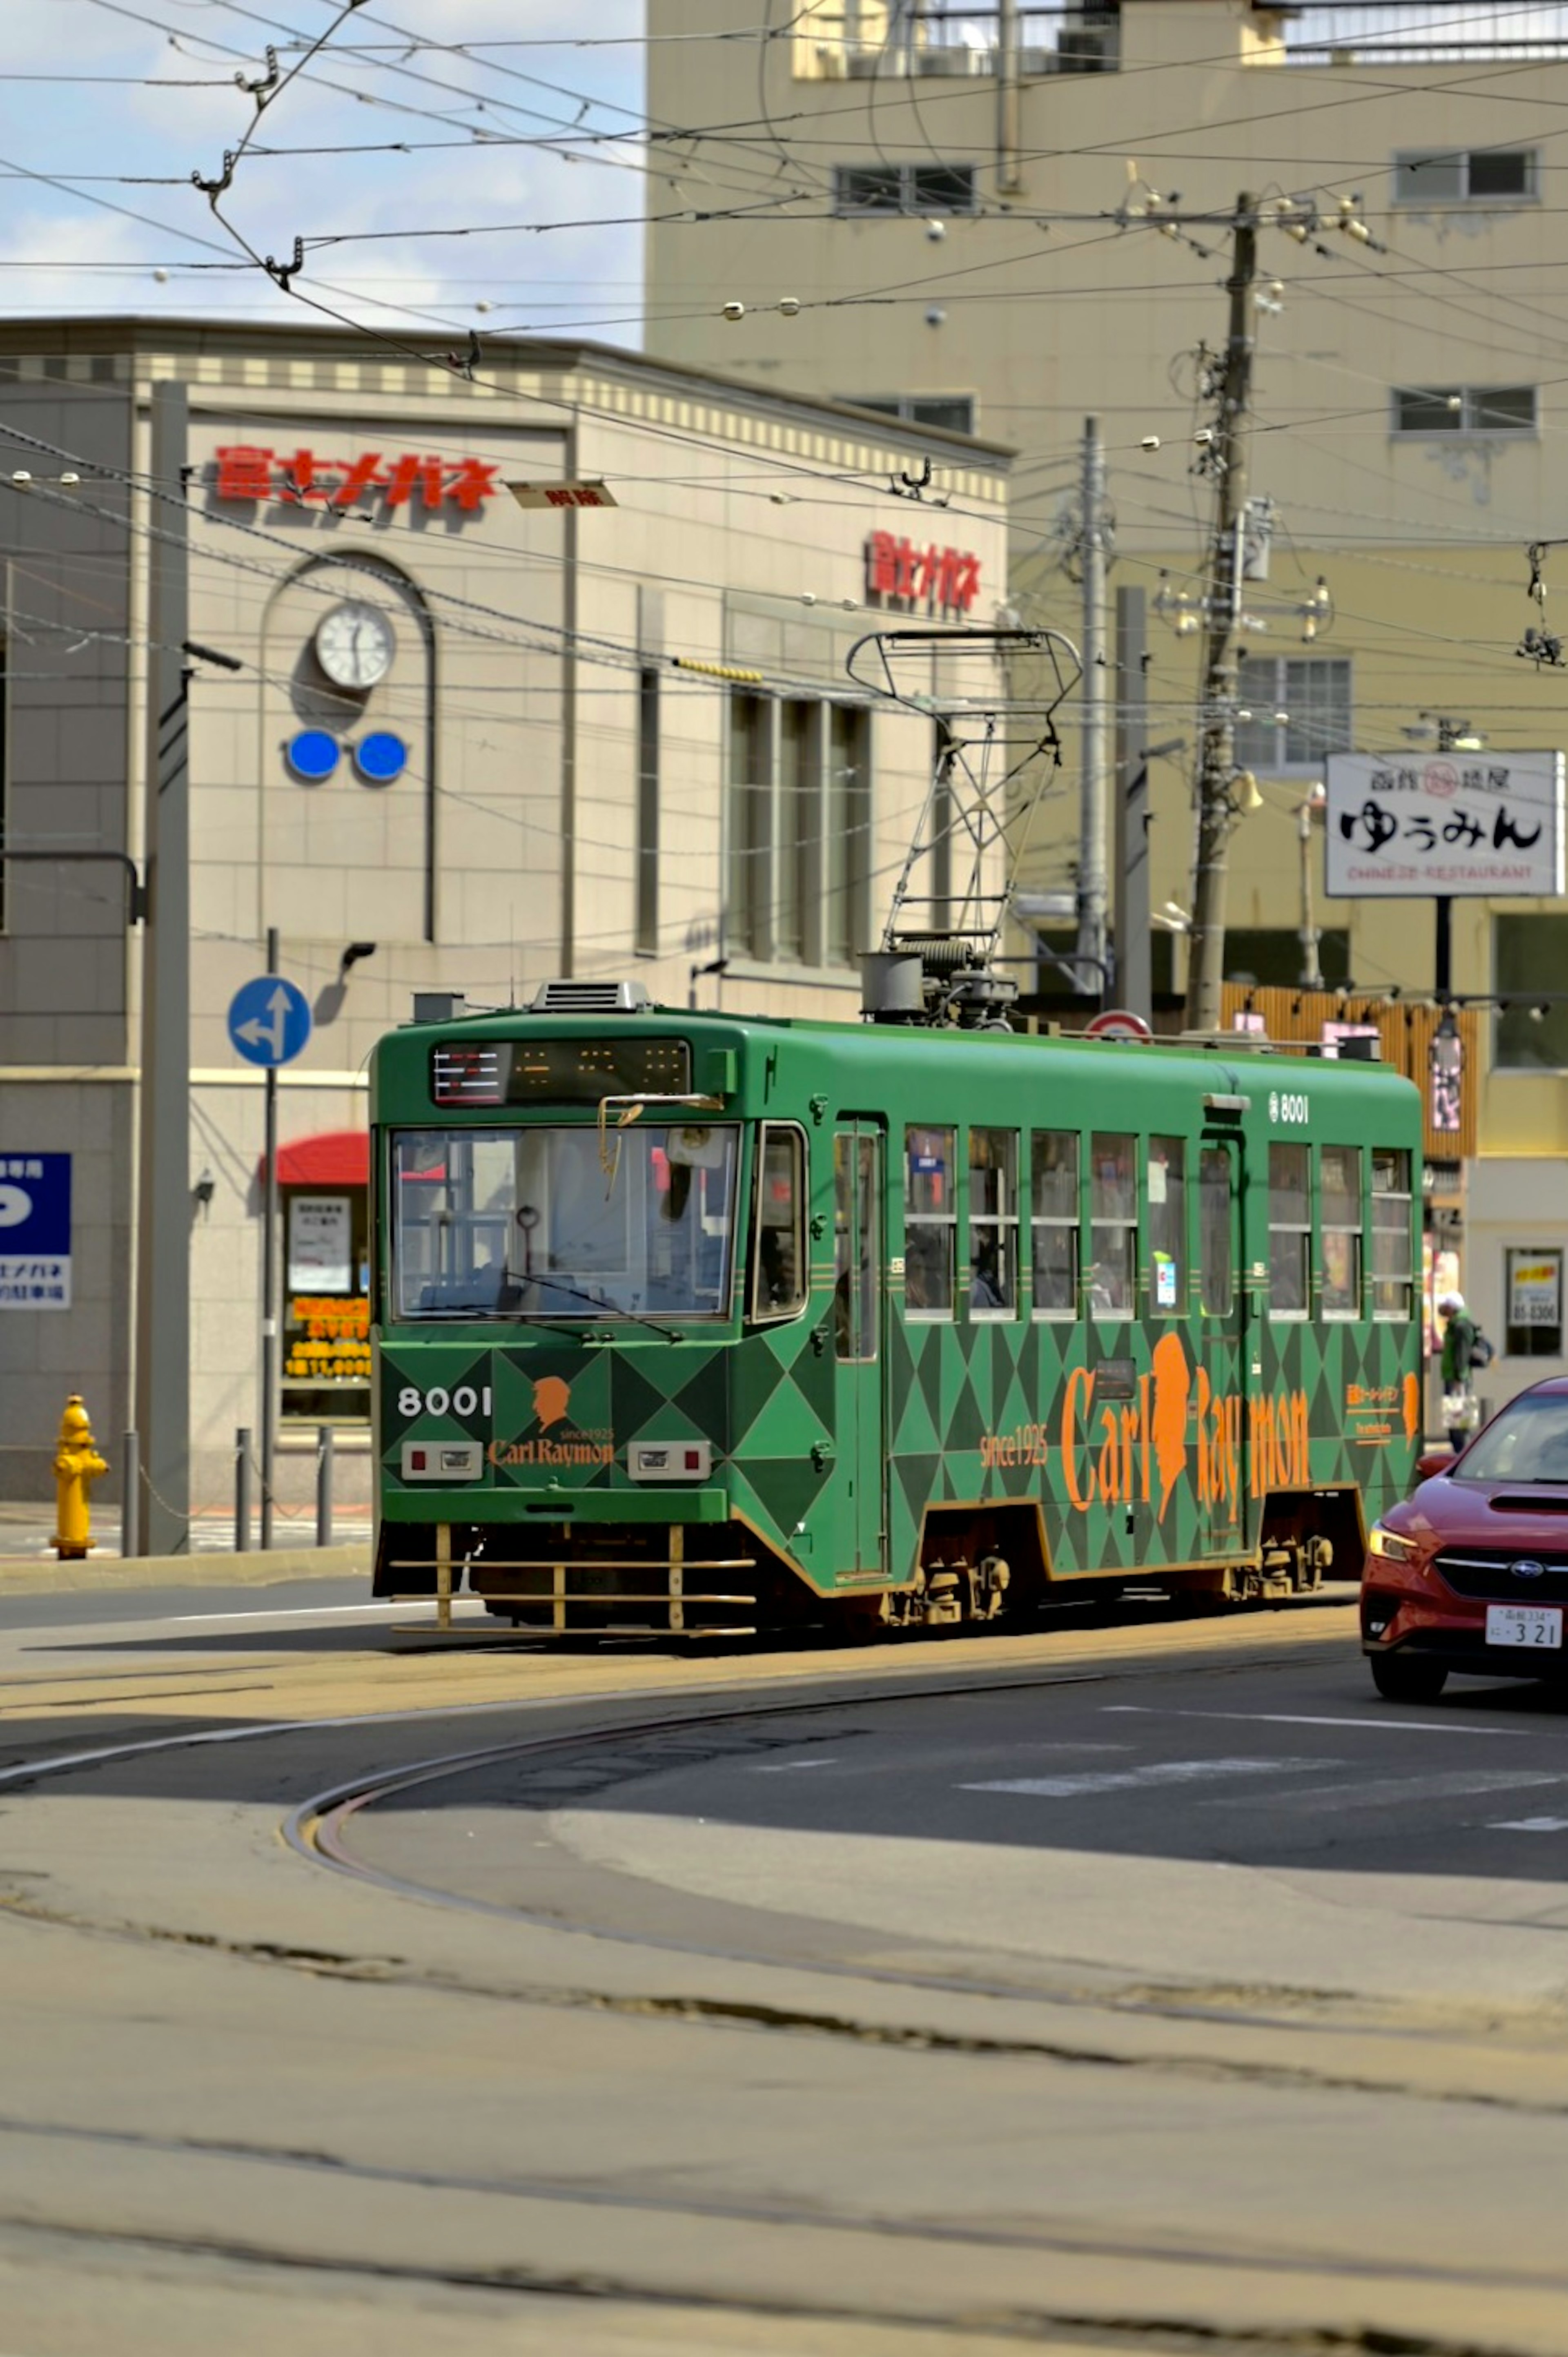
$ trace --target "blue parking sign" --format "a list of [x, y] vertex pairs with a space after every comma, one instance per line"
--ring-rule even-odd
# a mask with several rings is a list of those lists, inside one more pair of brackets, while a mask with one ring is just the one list
[[64, 1153], [35, 1153], [0, 1148], [0, 1309], [65, 1310], [71, 1306], [71, 1155]]

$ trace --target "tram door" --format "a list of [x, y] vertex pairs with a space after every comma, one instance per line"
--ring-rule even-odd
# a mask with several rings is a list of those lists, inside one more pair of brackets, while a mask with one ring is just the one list
[[840, 1573], [882, 1573], [886, 1557], [883, 1493], [885, 1473], [882, 1201], [886, 1135], [878, 1124], [841, 1115], [834, 1135], [835, 1285], [833, 1300], [837, 1469], [836, 1487], [841, 1503], [834, 1567]]
[[1222, 1555], [1244, 1552], [1247, 1544], [1249, 1357], [1241, 1137], [1210, 1133], [1200, 1140], [1198, 1185], [1200, 1344], [1196, 1394], [1197, 1447], [1193, 1469], [1200, 1512], [1199, 1537], [1204, 1553]]

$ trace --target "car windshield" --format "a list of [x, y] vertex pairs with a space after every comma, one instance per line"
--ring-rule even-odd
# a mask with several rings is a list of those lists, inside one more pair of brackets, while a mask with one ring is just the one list
[[1488, 1482], [1568, 1484], [1568, 1394], [1524, 1394], [1509, 1404], [1477, 1438], [1455, 1469], [1456, 1478]]
[[738, 1132], [732, 1126], [639, 1125], [609, 1132], [604, 1149], [595, 1126], [404, 1131], [393, 1137], [391, 1173], [394, 1314], [401, 1318], [477, 1318], [576, 1320], [654, 1316], [724, 1317], [729, 1308]]

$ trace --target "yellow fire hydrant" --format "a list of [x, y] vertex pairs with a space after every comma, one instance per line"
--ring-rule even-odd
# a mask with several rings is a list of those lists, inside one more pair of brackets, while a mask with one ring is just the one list
[[54, 1465], [57, 1481], [57, 1532], [53, 1542], [59, 1560], [83, 1559], [91, 1549], [89, 1485], [109, 1470], [107, 1464], [96, 1449], [88, 1413], [80, 1394], [70, 1394], [63, 1411]]

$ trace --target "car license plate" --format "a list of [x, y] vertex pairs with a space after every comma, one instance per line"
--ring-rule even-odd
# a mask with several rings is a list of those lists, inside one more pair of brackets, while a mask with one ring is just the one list
[[1486, 1638], [1488, 1646], [1563, 1649], [1563, 1609], [1513, 1604], [1494, 1604], [1487, 1607]]

